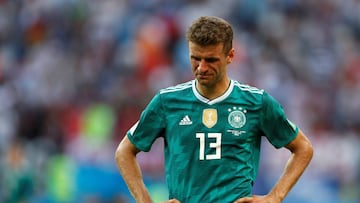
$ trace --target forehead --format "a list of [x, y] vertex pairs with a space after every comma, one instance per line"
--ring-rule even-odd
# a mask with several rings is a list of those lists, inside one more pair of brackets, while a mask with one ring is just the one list
[[221, 43], [214, 45], [210, 45], [202, 46], [192, 42], [189, 42], [189, 47], [190, 55], [203, 56], [216, 56], [223, 55], [223, 43]]

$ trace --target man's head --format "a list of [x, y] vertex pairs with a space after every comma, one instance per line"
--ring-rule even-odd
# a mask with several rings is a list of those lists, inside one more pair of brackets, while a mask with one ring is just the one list
[[202, 16], [193, 22], [187, 31], [186, 36], [188, 41], [196, 44], [200, 46], [216, 45], [220, 43], [223, 43], [224, 54], [228, 54], [228, 52], [232, 49], [233, 33], [232, 27], [229, 23], [222, 19], [217, 17], [211, 16]]
[[190, 61], [193, 73], [197, 81], [197, 88], [202, 95], [208, 98], [214, 98], [224, 93], [224, 92], [228, 87], [229, 83], [229, 79], [227, 76], [227, 65], [230, 64], [234, 56], [234, 47], [232, 49], [233, 31], [229, 23], [222, 19], [217, 17], [205, 16], [207, 17], [201, 17], [195, 21], [193, 23], [189, 28], [186, 34], [188, 40]]

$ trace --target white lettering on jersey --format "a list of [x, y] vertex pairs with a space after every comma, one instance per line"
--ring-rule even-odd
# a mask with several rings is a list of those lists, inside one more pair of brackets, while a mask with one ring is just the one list
[[[201, 133], [196, 133], [196, 138], [200, 139], [199, 140], [199, 160], [208, 160], [221, 159], [221, 142], [222, 134], [220, 133], [207, 133], [209, 134]], [[207, 143], [208, 145], [208, 147], [211, 148], [215, 149], [215, 154], [206, 154], [206, 157], [205, 154], [205, 148]], [[206, 141], [210, 138], [215, 138], [215, 142]]]

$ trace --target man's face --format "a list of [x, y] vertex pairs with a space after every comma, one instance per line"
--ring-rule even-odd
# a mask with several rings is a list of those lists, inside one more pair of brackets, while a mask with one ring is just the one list
[[222, 43], [215, 45], [201, 46], [196, 44], [192, 42], [189, 42], [190, 61], [192, 66], [192, 70], [194, 74], [195, 78], [196, 78], [200, 85], [208, 86], [209, 87], [214, 86], [220, 81], [226, 79], [226, 69], [227, 65], [231, 62], [234, 53], [233, 48], [229, 53], [225, 54], [223, 50], [223, 45]]

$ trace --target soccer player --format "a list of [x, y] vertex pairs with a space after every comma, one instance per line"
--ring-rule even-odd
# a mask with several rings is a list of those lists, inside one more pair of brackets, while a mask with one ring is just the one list
[[[155, 140], [161, 136], [164, 140], [164, 149], [166, 178], [169, 194], [169, 202], [195, 203], [230, 202], [244, 203], [249, 202], [279, 203], [284, 199], [309, 164], [313, 154], [312, 144], [298, 127], [288, 120], [280, 104], [264, 90], [249, 86], [229, 78], [227, 74], [227, 66], [233, 60], [235, 51], [232, 46], [233, 32], [231, 25], [223, 19], [211, 16], [203, 16], [193, 22], [186, 33], [189, 49], [192, 69], [195, 79], [191, 81], [161, 90], [156, 94], [144, 110], [138, 121], [127, 133], [116, 150], [115, 157], [120, 171], [131, 193], [137, 202], [149, 203], [153, 202], [142, 178], [142, 173], [136, 158], [137, 153], [149, 151]], [[285, 147], [292, 153], [282, 175], [269, 193], [263, 196], [252, 194], [252, 189], [257, 173], [259, 162], [261, 136], [265, 136], [272, 145], [277, 148]]]

